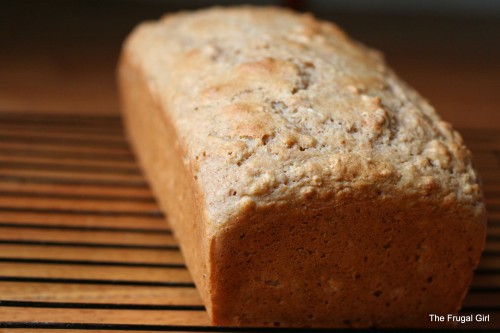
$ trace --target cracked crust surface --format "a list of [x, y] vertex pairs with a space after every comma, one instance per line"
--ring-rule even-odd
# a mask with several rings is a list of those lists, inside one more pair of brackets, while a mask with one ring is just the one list
[[180, 142], [186, 146], [187, 162], [195, 165], [197, 180], [205, 193], [211, 221], [218, 224], [227, 222], [229, 216], [236, 213], [234, 206], [263, 205], [304, 195], [325, 196], [371, 184], [379, 186], [381, 191], [418, 191], [425, 195], [445, 191], [459, 201], [482, 210], [477, 177], [471, 165], [469, 152], [464, 146], [460, 135], [438, 117], [432, 107], [388, 69], [379, 53], [362, 46], [351, 40], [332, 23], [319, 21], [309, 16], [278, 9], [247, 8], [225, 9], [216, 8], [195, 13], [170, 15], [155, 23], [145, 23], [137, 29], [128, 44], [131, 61], [141, 66], [148, 77], [148, 82], [181, 135]]
[[[184, 173], [169, 175], [181, 178], [199, 193], [195, 200], [197, 224], [189, 227], [196, 231], [200, 245], [193, 245], [182, 221], [187, 215], [170, 202], [179, 200], [164, 192], [174, 189], [160, 183], [150, 166], [154, 158], [142, 157], [141, 150], [162, 152], [136, 142], [136, 149], [163, 207], [174, 220], [173, 225], [195, 279], [214, 321], [225, 324], [271, 324], [352, 326], [392, 325], [402, 316], [401, 325], [413, 325], [422, 321], [427, 310], [433, 307], [430, 297], [448, 297], [447, 301], [435, 302], [435, 311], [457, 311], [484, 246], [484, 207], [477, 175], [472, 166], [470, 154], [458, 133], [438, 116], [432, 107], [388, 68], [380, 54], [352, 40], [332, 23], [316, 20], [312, 16], [275, 8], [239, 7], [211, 9], [167, 16], [158, 21], [141, 24], [129, 38], [124, 48], [123, 72], [132, 69], [141, 77], [140, 86], [146, 90], [158, 111], [156, 122], [167, 118], [170, 144], [176, 147]], [[402, 303], [382, 316], [376, 302], [368, 309], [360, 310], [368, 300], [359, 294], [388, 295], [392, 287], [408, 297], [420, 298], [419, 302]], [[383, 262], [382, 269], [394, 283], [382, 284], [352, 280], [358, 270], [373, 276], [381, 269], [374, 263], [359, 267], [364, 258], [363, 251], [373, 260]], [[294, 289], [299, 286], [320, 301], [330, 302], [307, 318], [293, 304], [313, 304], [312, 296], [289, 295], [280, 288]], [[261, 305], [262, 313], [241, 313], [266, 298], [258, 292], [259, 288], [285, 303]], [[292, 282], [285, 268], [306, 267], [310, 261], [318, 264], [309, 270], [317, 275], [297, 274], [303, 282]], [[268, 271], [263, 266], [257, 274], [272, 276], [266, 279], [255, 277], [244, 267], [249, 261], [277, 266]], [[307, 258], [294, 252], [326, 235], [336, 242], [314, 245]], [[339, 293], [344, 301], [351, 296], [353, 308], [343, 312], [334, 306]], [[322, 288], [300, 284], [317, 276], [318, 267], [322, 267]], [[127, 98], [134, 85], [122, 87], [125, 109], [140, 108]], [[398, 265], [405, 265], [415, 278], [397, 274]], [[360, 252], [345, 250], [359, 235]], [[243, 292], [248, 285], [257, 291], [257, 299]], [[323, 267], [324, 255], [338, 264]], [[446, 286], [447, 280], [457, 278], [456, 288]], [[448, 272], [436, 277], [435, 272], [448, 265]], [[342, 318], [330, 319], [332, 311], [342, 312]], [[342, 287], [356, 282], [359, 289], [348, 287], [342, 295]], [[138, 133], [131, 138], [134, 142], [147, 135]], [[285, 314], [280, 306], [296, 309]], [[435, 287], [426, 287], [430, 275]], [[393, 241], [398, 245], [379, 251]], [[297, 240], [294, 227], [304, 236]], [[378, 236], [381, 244], [371, 239], [370, 234]], [[420, 252], [428, 254], [422, 265]], [[441, 238], [448, 229], [450, 240]], [[363, 321], [353, 314], [365, 313]], [[262, 253], [256, 253], [255, 244], [259, 244]], [[408, 317], [411, 311], [420, 314]]]

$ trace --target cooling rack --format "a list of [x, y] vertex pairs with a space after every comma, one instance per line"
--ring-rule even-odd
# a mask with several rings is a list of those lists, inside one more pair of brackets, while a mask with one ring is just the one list
[[[1, 112], [0, 117], [0, 329], [15, 328], [19, 331], [39, 332], [57, 330], [83, 331], [114, 330], [139, 331], [216, 332], [242, 331], [307, 331], [295, 329], [213, 327], [209, 320], [175, 240], [145, 181], [126, 142], [118, 116], [49, 115]], [[490, 314], [489, 322], [463, 324], [459, 328], [500, 329], [500, 130], [460, 129], [473, 153], [483, 179], [489, 215], [489, 231], [486, 249], [461, 314]]]

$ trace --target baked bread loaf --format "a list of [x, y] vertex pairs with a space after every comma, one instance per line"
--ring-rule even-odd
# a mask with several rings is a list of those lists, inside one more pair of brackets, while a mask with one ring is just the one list
[[430, 315], [458, 312], [485, 243], [485, 210], [476, 172], [471, 164], [471, 157], [459, 134], [439, 118], [431, 106], [386, 66], [380, 53], [358, 44], [332, 23], [317, 20], [310, 15], [277, 8], [238, 7], [218, 8], [166, 16], [159, 21], [140, 24], [125, 42], [119, 66], [119, 83], [126, 128], [137, 157], [180, 244], [188, 266], [214, 324], [239, 325], [361, 327], [380, 326], [428, 326]]

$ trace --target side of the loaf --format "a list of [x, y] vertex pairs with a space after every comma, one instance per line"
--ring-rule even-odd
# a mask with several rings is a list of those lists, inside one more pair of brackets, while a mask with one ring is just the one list
[[127, 132], [135, 152], [161, 206], [166, 213], [212, 320], [215, 324], [238, 325], [366, 327], [375, 326], [427, 326], [430, 313], [443, 314], [458, 312], [484, 247], [485, 212], [476, 175], [460, 136], [437, 116], [432, 107], [388, 70], [379, 54], [356, 44], [334, 25], [280, 9], [241, 7], [180, 14], [138, 27], [125, 44], [119, 68], [120, 90]]
[[209, 247], [203, 207], [203, 195], [195, 183], [190, 166], [185, 164], [183, 158], [185, 153], [179, 142], [177, 131], [165, 116], [162, 108], [148, 85], [147, 76], [141, 69], [130, 61], [128, 54], [124, 52], [121, 57], [119, 68], [119, 85], [124, 123], [130, 144], [163, 212], [167, 215], [168, 222], [180, 244], [181, 249], [191, 274], [202, 297], [206, 301], [207, 311], [211, 312], [208, 277], [209, 263]]

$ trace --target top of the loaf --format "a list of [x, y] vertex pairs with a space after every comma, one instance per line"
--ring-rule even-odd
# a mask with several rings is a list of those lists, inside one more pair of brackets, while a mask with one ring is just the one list
[[321, 200], [333, 202], [344, 193], [375, 189], [378, 195], [396, 195], [417, 194], [423, 197], [468, 205], [479, 214], [483, 208], [477, 177], [471, 165], [469, 152], [464, 146], [461, 138], [448, 123], [442, 121], [427, 102], [398, 78], [385, 64], [381, 54], [365, 47], [354, 41], [332, 23], [317, 20], [310, 15], [277, 8], [244, 7], [216, 8], [194, 12], [169, 15], [156, 22], [143, 23], [132, 34], [125, 47], [126, 59], [143, 73], [153, 94], [176, 129], [180, 144], [186, 153], [184, 160], [205, 195], [206, 211], [209, 220], [216, 224], [225, 223], [245, 210], [288, 202], [316, 201]]

